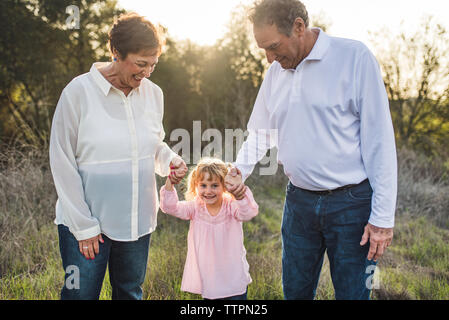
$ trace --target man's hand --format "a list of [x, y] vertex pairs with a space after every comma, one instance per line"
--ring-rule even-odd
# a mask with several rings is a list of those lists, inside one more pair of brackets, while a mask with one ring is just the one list
[[234, 195], [234, 197], [238, 200], [240, 200], [244, 198], [245, 190], [246, 192], [246, 187], [243, 183], [242, 180], [242, 176], [240, 170], [237, 168], [233, 167], [229, 169], [227, 174], [225, 178], [225, 186], [228, 192], [229, 192]]
[[176, 157], [171, 161], [170, 166], [170, 171], [169, 178], [171, 183], [174, 184], [178, 184], [183, 179], [186, 174], [188, 170], [188, 169], [183, 159], [179, 158], [180, 157]]
[[382, 228], [374, 226], [369, 223], [365, 226], [364, 232], [360, 244], [362, 246], [366, 244], [369, 238], [370, 244], [369, 252], [367, 258], [369, 260], [374, 259], [375, 262], [383, 255], [386, 248], [391, 245], [393, 237], [393, 228]]

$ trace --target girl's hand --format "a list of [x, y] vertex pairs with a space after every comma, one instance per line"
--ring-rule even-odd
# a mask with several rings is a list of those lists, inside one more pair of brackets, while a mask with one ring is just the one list
[[96, 236], [85, 240], [78, 241], [79, 243], [79, 247], [80, 253], [84, 255], [86, 259], [92, 259], [92, 261], [95, 257], [96, 256], [94, 255], [99, 253], [99, 242], [104, 243], [104, 241], [101, 234], [100, 234]]
[[173, 184], [177, 184], [183, 179], [186, 174], [188, 170], [188, 169], [183, 159], [177, 157], [175, 158], [174, 158], [170, 164], [170, 173], [169, 178], [171, 183]]
[[228, 173], [225, 178], [225, 186], [228, 192], [229, 192], [234, 195], [234, 197], [238, 200], [239, 200], [243, 199], [246, 189], [246, 187], [242, 181], [242, 176], [240, 170], [237, 168], [233, 167], [228, 170]]

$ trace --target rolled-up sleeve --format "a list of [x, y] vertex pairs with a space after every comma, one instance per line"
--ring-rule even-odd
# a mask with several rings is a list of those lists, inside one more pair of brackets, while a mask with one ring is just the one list
[[378, 227], [389, 228], [393, 227], [394, 223], [397, 191], [397, 162], [395, 140], [388, 99], [378, 63], [372, 53], [367, 50], [362, 56], [359, 66], [358, 93], [358, 101], [360, 116], [360, 129], [361, 151], [363, 161], [367, 174], [369, 180], [373, 190], [372, 207], [369, 223]]
[[83, 185], [75, 158], [78, 132], [78, 127], [80, 116], [79, 108], [74, 100], [65, 89], [62, 93], [56, 108], [52, 123], [49, 153], [51, 170], [58, 197], [57, 205], [63, 213], [64, 221], [77, 240], [84, 240], [95, 236], [101, 233], [99, 223], [95, 217], [93, 217], [85, 200]]

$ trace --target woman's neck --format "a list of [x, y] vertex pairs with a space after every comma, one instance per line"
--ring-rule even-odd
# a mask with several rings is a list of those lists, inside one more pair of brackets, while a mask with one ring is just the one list
[[114, 87], [122, 91], [125, 95], [126, 97], [130, 93], [132, 89], [133, 88], [126, 84], [122, 80], [120, 76], [120, 73], [118, 69], [116, 64], [113, 62], [102, 68], [99, 68], [99, 72], [104, 76], [107, 81], [111, 83]]

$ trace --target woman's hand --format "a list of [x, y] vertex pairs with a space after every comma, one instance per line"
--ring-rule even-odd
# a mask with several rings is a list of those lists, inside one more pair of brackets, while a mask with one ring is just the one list
[[225, 186], [228, 192], [229, 192], [235, 196], [236, 200], [240, 200], [244, 198], [245, 190], [246, 192], [246, 187], [242, 181], [242, 176], [240, 170], [237, 168], [233, 167], [229, 169], [227, 174], [225, 178]]
[[92, 261], [95, 257], [96, 256], [94, 255], [99, 253], [99, 242], [104, 243], [104, 241], [101, 234], [100, 234], [96, 236], [85, 240], [78, 241], [79, 243], [79, 248], [80, 252], [84, 255], [86, 259], [92, 259]]
[[171, 183], [174, 184], [178, 184], [183, 179], [186, 174], [188, 170], [187, 166], [183, 159], [179, 158], [180, 157], [176, 157], [171, 161], [170, 166], [170, 173], [169, 178]]

